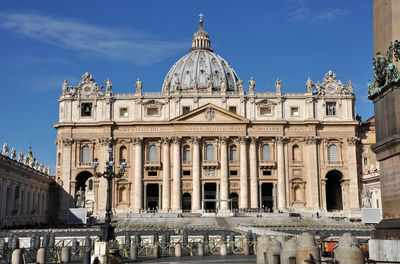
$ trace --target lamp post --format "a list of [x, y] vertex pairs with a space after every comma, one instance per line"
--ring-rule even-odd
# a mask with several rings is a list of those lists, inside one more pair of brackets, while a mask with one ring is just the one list
[[100, 237], [101, 241], [105, 241], [108, 242], [115, 239], [114, 228], [111, 224], [112, 204], [112, 178], [121, 178], [124, 174], [125, 169], [127, 164], [126, 165], [125, 159], [122, 159], [119, 167], [120, 169], [119, 173], [115, 173], [114, 168], [115, 164], [112, 157], [113, 147], [111, 142], [108, 146], [107, 151], [109, 153], [109, 157], [105, 164], [103, 173], [96, 172], [99, 163], [97, 158], [95, 158], [92, 164], [92, 168], [94, 169], [94, 175], [99, 178], [103, 177], [103, 178], [107, 179], [107, 195], [106, 206], [105, 223], [101, 227], [101, 233]]

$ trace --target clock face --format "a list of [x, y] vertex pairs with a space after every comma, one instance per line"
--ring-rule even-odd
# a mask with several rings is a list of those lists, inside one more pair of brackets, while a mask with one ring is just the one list
[[82, 89], [83, 93], [87, 94], [87, 95], [91, 93], [92, 91], [92, 86], [88, 84], [87, 84], [83, 86]]
[[334, 93], [336, 90], [336, 86], [333, 84], [331, 84], [327, 86], [327, 92], [330, 93]]

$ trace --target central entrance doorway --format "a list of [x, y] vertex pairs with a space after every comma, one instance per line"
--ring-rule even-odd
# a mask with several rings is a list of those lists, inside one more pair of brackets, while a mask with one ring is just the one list
[[271, 212], [274, 210], [273, 191], [273, 183], [262, 183], [261, 186], [261, 204], [260, 202], [261, 207], [259, 208], [265, 209], [263, 210], [267, 212]]
[[204, 186], [204, 196], [203, 198], [204, 208], [202, 209], [207, 210], [212, 210], [210, 211], [216, 210], [217, 195], [216, 194], [216, 183], [205, 183]]
[[147, 184], [146, 187], [146, 210], [158, 210], [159, 208], [159, 185], [157, 184]]

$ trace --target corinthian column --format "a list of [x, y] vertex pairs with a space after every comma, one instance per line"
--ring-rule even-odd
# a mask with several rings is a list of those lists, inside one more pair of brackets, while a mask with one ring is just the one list
[[192, 212], [199, 212], [201, 208], [200, 201], [201, 200], [200, 193], [200, 155], [199, 146], [200, 138], [198, 137], [192, 137], [193, 151], [193, 185], [192, 183], [193, 189], [192, 210]]
[[308, 152], [309, 156], [309, 183], [310, 183], [307, 189], [310, 199], [309, 206], [313, 209], [318, 209], [322, 206], [319, 203], [319, 178], [318, 165], [318, 161], [317, 142], [318, 138], [313, 136], [309, 136], [305, 138], [305, 142], [307, 145]]
[[277, 205], [279, 210], [285, 210], [286, 208], [286, 200], [285, 179], [285, 165], [284, 156], [285, 158], [284, 151], [284, 143], [286, 139], [282, 137], [277, 137], [276, 140], [277, 144], [278, 160], [278, 178], [277, 189], [278, 203]]
[[239, 137], [240, 145], [240, 198], [239, 202], [240, 202], [239, 208], [242, 209], [247, 209], [248, 207], [248, 186], [247, 165], [247, 146], [246, 141], [247, 143], [247, 138], [245, 137]]
[[178, 137], [173, 137], [173, 189], [172, 210], [177, 211], [181, 210], [181, 170], [180, 149], [180, 138]]
[[66, 215], [66, 212], [68, 208], [70, 208], [73, 201], [73, 200], [69, 197], [74, 196], [75, 191], [74, 189], [70, 189], [71, 175], [72, 157], [73, 156], [72, 149], [72, 144], [73, 146], [75, 140], [72, 138], [63, 138], [62, 141], [63, 146], [62, 153], [62, 172], [61, 177], [63, 184], [62, 186], [64, 190], [62, 193], [61, 197], [60, 208], [62, 211], [62, 215]]
[[[352, 198], [347, 202], [349, 210], [350, 209], [358, 209], [360, 208], [359, 203], [358, 186], [357, 163], [356, 146], [358, 138], [356, 137], [349, 137], [347, 138], [348, 168], [348, 177], [350, 178], [350, 182], [348, 187], [349, 191], [349, 195], [348, 198]], [[348, 197], [344, 197], [344, 201], [346, 198]]]
[[228, 167], [227, 146], [227, 138], [225, 137], [220, 137], [219, 140], [221, 148], [221, 166], [220, 193], [220, 209], [223, 210], [227, 211], [229, 210], [228, 201]]
[[250, 158], [249, 162], [250, 170], [250, 204], [251, 208], [258, 208], [258, 201], [257, 197], [258, 193], [257, 176], [257, 159], [256, 150], [257, 138], [255, 137], [251, 137], [251, 141], [249, 151]]
[[162, 140], [163, 150], [163, 174], [162, 195], [162, 210], [166, 212], [170, 209], [170, 156], [169, 141], [171, 141], [167, 138], [163, 138]]
[[135, 156], [134, 183], [134, 204], [133, 208], [136, 212], [143, 208], [143, 192], [142, 171], [142, 139], [137, 137], [132, 139], [133, 144], [135, 148]]

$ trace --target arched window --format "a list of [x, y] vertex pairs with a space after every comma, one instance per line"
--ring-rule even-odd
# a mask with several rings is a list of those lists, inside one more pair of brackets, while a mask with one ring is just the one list
[[81, 162], [84, 163], [89, 163], [90, 161], [90, 147], [88, 146], [84, 146], [83, 148], [82, 146], [81, 154], [82, 152], [81, 158]]
[[338, 160], [337, 146], [333, 144], [329, 146], [328, 154], [328, 158], [330, 162], [337, 162]]
[[293, 145], [292, 150], [292, 157], [293, 161], [300, 161], [301, 159], [300, 153], [300, 149], [298, 145]]
[[236, 161], [237, 159], [237, 147], [234, 145], [233, 144], [230, 148], [230, 160], [232, 161]]
[[61, 153], [59, 152], [58, 154], [57, 163], [60, 167], [61, 164]]
[[127, 159], [127, 148], [125, 146], [121, 146], [120, 148], [119, 155], [119, 159], [121, 163], [123, 159], [124, 160], [126, 161]]
[[206, 147], [206, 153], [205, 160], [214, 160], [214, 145], [212, 144], [207, 144]]
[[156, 145], [151, 145], [149, 148], [148, 160], [152, 162], [158, 161], [158, 149]]
[[271, 149], [269, 144], [264, 144], [262, 147], [262, 160], [266, 161], [270, 161], [271, 159]]
[[184, 146], [183, 151], [183, 161], [186, 162], [190, 162], [190, 147], [188, 146]]

